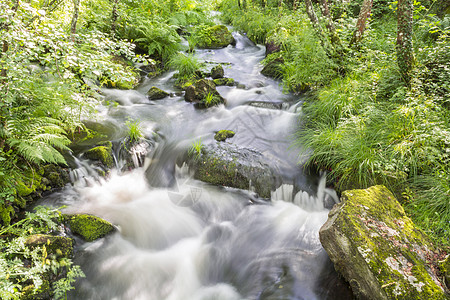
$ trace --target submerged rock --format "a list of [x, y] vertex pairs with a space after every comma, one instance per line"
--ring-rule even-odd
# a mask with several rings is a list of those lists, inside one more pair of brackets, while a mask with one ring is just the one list
[[211, 69], [211, 75], [212, 79], [216, 79], [223, 78], [224, 76], [224, 70], [222, 66], [221, 65], [217, 65]]
[[194, 82], [193, 84], [186, 87], [185, 97], [185, 101], [190, 102], [196, 103], [200, 107], [209, 107], [220, 104], [225, 103], [225, 99], [219, 94], [213, 81], [205, 79], [201, 79]]
[[415, 227], [391, 192], [383, 186], [376, 186], [363, 190], [350, 190], [343, 192], [340, 203], [331, 210], [327, 221], [320, 230], [320, 241], [334, 263], [336, 269], [349, 283], [356, 297], [360, 299], [447, 299], [441, 284], [427, 262], [433, 255], [433, 246], [422, 232]]
[[169, 93], [166, 92], [154, 86], [153, 87], [152, 86], [148, 92], [147, 91], [147, 96], [148, 96], [150, 100], [157, 100], [165, 98], [169, 96]]
[[112, 168], [114, 165], [114, 160], [112, 154], [112, 144], [111, 142], [107, 142], [103, 145], [92, 148], [84, 153], [84, 157], [88, 159], [100, 161], [102, 164], [108, 168]]
[[215, 140], [221, 142], [219, 141], [224, 141], [228, 138], [232, 138], [235, 134], [236, 133], [230, 130], [221, 130], [217, 132], [214, 137]]
[[109, 222], [105, 220], [93, 215], [81, 214], [77, 214], [73, 215], [67, 215], [68, 223], [70, 228], [73, 233], [81, 236], [85, 240], [89, 242], [105, 236], [106, 235], [114, 231], [115, 227]]
[[216, 25], [205, 29], [201, 31], [201, 33], [196, 36], [197, 41], [196, 42], [196, 46], [200, 48], [211, 49], [216, 49], [225, 47], [231, 44], [235, 46], [236, 42], [234, 38], [225, 25]]
[[272, 171], [269, 166], [264, 161], [265, 159], [261, 153], [253, 149], [241, 147], [226, 143], [214, 143], [214, 144], [203, 146], [199, 152], [193, 154], [189, 164], [195, 173], [194, 178], [213, 184], [244, 189], [252, 188], [262, 197], [269, 198], [274, 181], [274, 176]]
[[54, 236], [46, 234], [37, 234], [29, 236], [26, 240], [26, 244], [31, 247], [41, 246], [45, 245], [47, 250], [47, 254], [53, 254], [60, 257], [65, 257], [70, 258], [73, 254], [73, 241], [71, 238], [60, 236]]

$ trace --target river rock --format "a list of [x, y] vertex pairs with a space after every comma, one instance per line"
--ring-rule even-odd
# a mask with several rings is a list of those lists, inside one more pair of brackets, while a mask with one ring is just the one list
[[217, 132], [214, 137], [215, 140], [221, 142], [221, 141], [225, 141], [228, 138], [232, 138], [235, 134], [236, 133], [230, 130], [221, 130]]
[[225, 25], [216, 25], [202, 30], [201, 34], [196, 36], [196, 46], [200, 48], [211, 49], [217, 49], [225, 47], [229, 45], [235, 45], [236, 41]]
[[221, 65], [217, 65], [211, 69], [211, 75], [212, 79], [216, 79], [223, 78], [224, 76], [224, 70], [222, 66]]
[[68, 224], [72, 232], [73, 233], [81, 236], [85, 240], [89, 242], [93, 241], [106, 235], [114, 231], [115, 227], [109, 222], [103, 219], [93, 215], [83, 214], [77, 214], [73, 215], [65, 215]]
[[112, 154], [112, 144], [111, 142], [107, 142], [102, 145], [92, 148], [89, 150], [85, 152], [83, 156], [88, 159], [100, 161], [104, 166], [108, 168], [112, 168], [114, 165], [114, 160]]
[[169, 96], [169, 93], [166, 92], [154, 86], [153, 87], [152, 86], [148, 92], [147, 91], [147, 96], [148, 96], [150, 100], [157, 100], [165, 98]]
[[232, 78], [217, 78], [219, 79], [214, 79], [213, 81], [216, 86], [234, 86], [236, 83], [234, 79]]
[[[209, 107], [223, 103], [225, 103], [225, 99], [219, 94], [213, 81], [205, 79], [201, 79], [196, 81], [192, 84], [186, 87], [185, 96], [185, 101], [190, 102], [196, 103], [200, 107]], [[209, 98], [213, 98], [211, 102]]]
[[320, 230], [320, 241], [332, 260], [337, 271], [349, 282], [355, 296], [360, 299], [402, 299], [406, 300], [417, 299], [447, 299], [441, 284], [436, 275], [427, 263], [433, 256], [433, 246], [422, 232], [415, 227], [391, 192], [385, 186], [376, 186], [363, 190], [352, 190], [344, 191], [341, 198], [342, 202], [334, 206], [330, 213], [327, 221]]
[[213, 184], [243, 189], [247, 189], [251, 186], [261, 197], [270, 198], [271, 189], [275, 182], [273, 173], [269, 166], [264, 161], [265, 159], [261, 153], [256, 150], [226, 143], [215, 143], [201, 147], [200, 153], [193, 153], [189, 162], [190, 167], [194, 170], [194, 178]]

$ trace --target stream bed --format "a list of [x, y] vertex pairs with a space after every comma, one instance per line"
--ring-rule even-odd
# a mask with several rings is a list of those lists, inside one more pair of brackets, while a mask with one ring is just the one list
[[[145, 79], [136, 90], [104, 89], [105, 101], [119, 103], [101, 107], [98, 122], [110, 129], [109, 139], [113, 140], [115, 147], [127, 133], [127, 120], [140, 120], [140, 127], [151, 145], [143, 167], [124, 172], [113, 171], [105, 178], [98, 178], [89, 162], [78, 157], [73, 159], [78, 166], [72, 173], [73, 185], [46, 198], [44, 203], [55, 206], [66, 205], [66, 212], [95, 214], [110, 221], [118, 226], [118, 232], [89, 244], [77, 238], [75, 262], [80, 265], [87, 277], [77, 281], [75, 290], [68, 295], [68, 299], [129, 299], [136, 300], [227, 299], [352, 299], [351, 292], [336, 273], [319, 240], [318, 230], [327, 219], [328, 211], [324, 202], [333, 198], [333, 191], [325, 188], [325, 179], [318, 176], [306, 175], [298, 164], [300, 149], [292, 145], [302, 104], [302, 97], [283, 93], [278, 81], [260, 75], [265, 52], [264, 46], [256, 45], [244, 36], [235, 33], [236, 46], [217, 50], [197, 50], [196, 54], [201, 60], [224, 64], [225, 75], [241, 83], [239, 87], [217, 87], [220, 94], [227, 100], [227, 104], [207, 109], [195, 109], [174, 87], [173, 71], [155, 78]], [[251, 148], [261, 153], [277, 176], [278, 188], [272, 192], [272, 199], [261, 199], [253, 191], [214, 186], [194, 179], [188, 168], [179, 161], [193, 143], [214, 144], [214, 132], [223, 129], [233, 130], [237, 135], [225, 141], [239, 146]], [[169, 92], [172, 96], [156, 101], [149, 101], [145, 94], [153, 85]], [[121, 156], [116, 146], [116, 166], [121, 167]]]

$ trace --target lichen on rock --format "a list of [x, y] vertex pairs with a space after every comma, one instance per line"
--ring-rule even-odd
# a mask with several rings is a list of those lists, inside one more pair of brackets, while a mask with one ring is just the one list
[[68, 224], [72, 232], [73, 233], [81, 236], [85, 240], [89, 242], [93, 241], [106, 235], [114, 231], [115, 227], [109, 222], [103, 219], [93, 215], [83, 214], [77, 214], [73, 215], [65, 215], [68, 220]]
[[447, 299], [441, 283], [427, 262], [433, 256], [434, 247], [423, 233], [415, 227], [391, 192], [385, 186], [376, 186], [363, 190], [352, 190], [344, 191], [341, 198], [342, 202], [335, 206], [329, 214], [329, 218], [319, 232], [321, 242], [334, 264], [336, 269], [349, 282], [356, 297], [362, 299]]

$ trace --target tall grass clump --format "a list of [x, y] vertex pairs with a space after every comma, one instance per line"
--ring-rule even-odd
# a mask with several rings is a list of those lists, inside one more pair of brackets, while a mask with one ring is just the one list
[[201, 64], [197, 58], [192, 54], [190, 54], [178, 53], [177, 55], [173, 56], [169, 62], [169, 66], [179, 72], [179, 78], [188, 78], [194, 75], [196, 71], [200, 69], [201, 68]]

